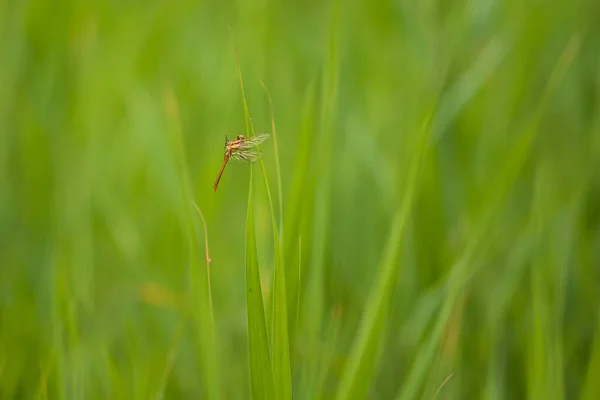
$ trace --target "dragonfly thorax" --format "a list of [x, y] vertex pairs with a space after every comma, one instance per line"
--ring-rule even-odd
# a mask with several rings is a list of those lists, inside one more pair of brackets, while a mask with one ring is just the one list
[[244, 161], [252, 163], [260, 159], [260, 151], [256, 148], [269, 137], [269, 133], [263, 133], [247, 138], [242, 135], [238, 135], [236, 140], [229, 142], [226, 135], [225, 157], [220, 171], [216, 181], [213, 187], [215, 192], [226, 165], [230, 159], [233, 161]]

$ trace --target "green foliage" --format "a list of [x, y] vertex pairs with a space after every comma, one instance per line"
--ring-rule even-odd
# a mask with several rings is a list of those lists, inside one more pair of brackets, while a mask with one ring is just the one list
[[260, 399], [274, 398], [275, 393], [274, 374], [269, 341], [267, 334], [267, 330], [260, 278], [256, 245], [253, 204], [252, 181], [251, 176], [248, 206], [248, 216], [246, 226], [246, 282], [249, 350], [250, 366], [250, 382], [252, 397]]
[[[157, 398], [258, 399], [573, 398], [596, 399], [600, 394], [600, 299], [598, 288], [600, 257], [600, 76], [598, 7], [591, 2], [490, 1], [298, 2], [234, 0], [222, 2], [46, 2], [3, 2], [0, 25], [0, 398], [137, 399]], [[212, 186], [223, 161], [224, 138], [255, 133], [270, 132], [257, 165], [228, 164], [215, 194]]]

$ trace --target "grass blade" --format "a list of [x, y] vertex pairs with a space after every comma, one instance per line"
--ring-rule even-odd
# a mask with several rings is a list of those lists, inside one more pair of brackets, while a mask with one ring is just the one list
[[292, 399], [291, 370], [289, 348], [288, 325], [288, 319], [286, 293], [285, 270], [283, 264], [283, 256], [280, 243], [276, 233], [275, 221], [273, 220], [274, 239], [275, 247], [275, 261], [273, 309], [273, 362], [276, 396], [279, 399]]
[[371, 293], [360, 328], [359, 333], [354, 345], [337, 394], [337, 399], [349, 399], [366, 397], [367, 392], [377, 355], [379, 340], [384, 330], [389, 304], [400, 265], [398, 261], [399, 252], [403, 239], [406, 226], [417, 191], [417, 186], [420, 167], [425, 156], [430, 137], [431, 117], [426, 120], [420, 135], [420, 144], [411, 163], [407, 187], [402, 203], [394, 219], [393, 225], [375, 288]]
[[491, 185], [493, 189], [487, 196], [486, 206], [478, 224], [464, 250], [452, 267], [448, 281], [447, 295], [438, 318], [435, 322], [432, 332], [428, 340], [419, 351], [405, 383], [398, 396], [400, 400], [406, 400], [415, 398], [419, 392], [428, 369], [434, 359], [446, 326], [452, 315], [458, 301], [470, 275], [469, 269], [480, 252], [485, 251], [489, 242], [487, 238], [500, 212], [508, 191], [517, 179], [520, 171], [527, 160], [537, 132], [537, 128], [546, 103], [577, 52], [579, 42], [575, 36], [565, 49], [550, 79], [538, 106], [524, 127], [523, 133], [513, 148], [498, 176]]
[[[267, 193], [271, 215], [272, 228], [275, 253], [275, 266], [273, 284], [273, 317], [272, 322], [273, 364], [276, 394], [278, 399], [292, 399], [291, 373], [288, 326], [288, 309], [286, 291], [286, 278], [281, 241], [281, 236], [278, 230], [273, 203], [267, 176], [262, 157], [259, 155], [260, 166]], [[275, 149], [276, 165], [278, 180], [280, 212], [280, 226], [282, 226], [282, 200], [279, 161], [276, 138], [274, 117], [271, 99], [263, 83], [263, 86], [271, 104], [271, 114], [274, 143]]]
[[268, 399], [275, 398], [273, 369], [271, 360], [264, 309], [257, 254], [255, 232], [253, 208], [252, 171], [251, 169], [246, 228], [246, 287], [248, 332], [250, 367], [250, 382], [252, 397], [256, 399]]
[[201, 210], [197, 204], [192, 201], [194, 206], [201, 218], [203, 224], [203, 228], [205, 241], [205, 254], [206, 270], [207, 280], [208, 298], [210, 309], [210, 319], [212, 323], [213, 331], [213, 339], [215, 334], [214, 331], [214, 318], [213, 309], [212, 294], [210, 273], [210, 269], [212, 261], [209, 254], [208, 235], [208, 231], [206, 221], [204, 216]]
[[327, 56], [322, 74], [322, 86], [320, 110], [319, 135], [315, 138], [319, 149], [316, 162], [319, 172], [313, 172], [315, 190], [301, 195], [313, 204], [312, 220], [311, 254], [307, 274], [306, 287], [306, 295], [303, 301], [304, 306], [303, 321], [305, 325], [308, 347], [308, 356], [302, 372], [302, 396], [313, 398], [320, 396], [320, 386], [327, 371], [327, 357], [322, 351], [322, 336], [326, 327], [324, 320], [326, 313], [326, 271], [327, 243], [330, 229], [331, 203], [332, 164], [331, 155], [334, 151], [335, 138], [333, 129], [338, 105], [339, 67], [339, 49], [341, 18], [341, 8], [339, 0], [334, 0], [331, 5], [328, 41]]
[[[279, 399], [291, 399], [292, 395], [289, 348], [287, 308], [285, 273], [280, 238], [277, 227], [274, 209], [266, 172], [262, 158], [259, 152], [259, 161], [268, 197], [271, 215], [275, 253], [273, 315], [272, 356], [269, 350], [269, 344], [266, 327], [265, 312], [259, 275], [254, 228], [252, 202], [252, 168], [250, 176], [250, 186], [248, 212], [248, 222], [246, 235], [248, 316], [251, 366], [251, 382], [253, 397], [271, 399], [274, 393]], [[245, 95], [238, 51], [234, 44], [236, 59], [237, 70], [242, 96], [248, 137], [253, 136], [255, 132], [250, 115]], [[279, 177], [279, 166], [277, 158], [277, 168]], [[272, 125], [274, 130], [275, 123], [273, 118]]]
[[[301, 290], [300, 277], [297, 270], [291, 266], [295, 264], [294, 253], [297, 245], [296, 238], [303, 234], [303, 228], [307, 229], [306, 224], [312, 222], [309, 216], [309, 202], [305, 200], [314, 192], [309, 181], [308, 171], [310, 167], [310, 163], [313, 128], [313, 111], [315, 99], [313, 84], [308, 91], [302, 113], [302, 125], [298, 137], [298, 143], [296, 144], [297, 156], [294, 168], [294, 175], [291, 181], [285, 218], [286, 224], [286, 233], [283, 241], [286, 264], [290, 267], [286, 272], [286, 279], [289, 319], [296, 322], [296, 328], [300, 318], [298, 305], [301, 300], [300, 294]], [[294, 327], [290, 331], [290, 337], [292, 344], [294, 340]]]
[[[206, 397], [210, 399], [219, 399], [219, 383], [216, 340], [214, 334], [214, 324], [211, 292], [210, 287], [209, 268], [202, 268], [202, 264], [198, 257], [198, 234], [192, 221], [190, 180], [186, 160], [180, 124], [177, 99], [170, 89], [165, 92], [165, 108], [172, 126], [179, 167], [181, 194], [184, 200], [184, 217], [188, 232], [191, 286], [191, 295], [195, 306], [193, 310], [194, 324], [198, 334], [199, 357], [201, 363]], [[202, 213], [197, 209], [203, 219], [205, 230], [205, 249], [207, 257], [206, 261], [209, 262], [208, 253], [208, 240], [206, 236], [206, 226]]]
[[280, 165], [278, 145], [278, 141], [276, 129], [272, 99], [265, 85], [262, 81], [261, 84], [267, 96], [269, 102], [271, 118], [272, 126], [272, 130], [274, 151], [276, 168], [277, 177], [278, 193], [278, 200], [279, 222], [279, 226], [280, 240], [283, 241], [283, 202], [282, 185]]

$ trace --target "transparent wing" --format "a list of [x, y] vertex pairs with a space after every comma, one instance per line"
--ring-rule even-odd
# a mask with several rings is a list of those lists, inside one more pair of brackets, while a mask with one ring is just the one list
[[232, 161], [235, 163], [255, 162], [259, 160], [259, 156], [261, 153], [255, 150], [249, 149], [239, 149], [232, 153], [230, 159]]
[[230, 157], [229, 161], [235, 164], [246, 163], [247, 161], [242, 158], [236, 153], [232, 153], [231, 157]]
[[259, 145], [269, 138], [269, 133], [263, 133], [250, 137], [246, 139], [241, 143], [239, 147], [242, 149], [246, 149], [253, 148], [258, 145]]

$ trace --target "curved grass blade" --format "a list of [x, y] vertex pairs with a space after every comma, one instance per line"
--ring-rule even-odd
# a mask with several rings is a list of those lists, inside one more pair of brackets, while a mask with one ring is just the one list
[[[272, 102], [267, 90], [262, 84], [271, 105], [271, 118], [274, 141], [279, 194], [280, 230], [278, 230], [276, 218], [266, 171], [259, 153], [260, 166], [268, 197], [270, 207], [275, 253], [275, 267], [273, 283], [273, 316], [272, 323], [273, 363], [276, 393], [278, 399], [292, 399], [291, 366], [289, 347], [287, 290], [286, 278], [281, 240], [283, 227], [282, 209], [281, 178], [275, 129], [275, 125]], [[261, 134], [266, 136], [261, 142], [267, 138], [269, 134]]]
[[278, 139], [276, 131], [276, 127], [274, 115], [274, 111], [272, 99], [268, 90], [264, 82], [260, 82], [267, 96], [269, 102], [271, 118], [273, 138], [273, 142], [274, 150], [277, 179], [278, 196], [279, 214], [279, 227], [280, 239], [283, 243], [283, 202], [282, 185], [280, 165], [279, 157], [278, 144]]
[[306, 276], [306, 293], [302, 300], [304, 308], [302, 317], [307, 343], [307, 360], [302, 370], [302, 397], [318, 398], [324, 395], [321, 391], [328, 373], [328, 356], [322, 350], [322, 336], [327, 333], [328, 324], [326, 324], [327, 307], [326, 286], [328, 244], [332, 198], [331, 194], [333, 154], [336, 148], [335, 133], [334, 129], [337, 111], [340, 63], [340, 41], [343, 9], [339, 0], [335, 0], [330, 4], [327, 55], [321, 76], [322, 82], [318, 133], [315, 138], [318, 148], [315, 161], [318, 171], [309, 177], [312, 191], [301, 194], [305, 201], [312, 203], [312, 214], [309, 218], [313, 219], [310, 236], [311, 246]]
[[269, 346], [260, 278], [257, 255], [253, 209], [252, 172], [251, 169], [246, 228], [246, 283], [247, 313], [250, 371], [250, 385], [253, 399], [268, 399], [275, 398], [274, 378]]
[[267, 193], [271, 215], [272, 228], [275, 253], [275, 263], [273, 285], [273, 300], [272, 337], [273, 351], [272, 358], [274, 373], [276, 395], [278, 399], [292, 399], [291, 372], [289, 349], [288, 318], [286, 288], [286, 280], [283, 255], [280, 238], [277, 227], [275, 214], [266, 171], [261, 157], [259, 156], [261, 170]]
[[[244, 91], [238, 52], [235, 48], [238, 76], [242, 93], [248, 136], [248, 143], [257, 149], [256, 154], [260, 162], [261, 170], [267, 192], [271, 214], [275, 255], [273, 311], [272, 330], [273, 354], [269, 353], [269, 343], [267, 335], [263, 301], [259, 278], [252, 210], [252, 171], [251, 171], [248, 213], [247, 240], [247, 265], [247, 283], [249, 334], [251, 345], [251, 371], [253, 387], [260, 385], [260, 393], [265, 394], [265, 398], [292, 399], [290, 358], [289, 353], [288, 323], [285, 273], [282, 250], [267, 176], [260, 152], [256, 147], [269, 137], [268, 133], [254, 135], [254, 128], [250, 116]], [[254, 331], [250, 330], [251, 312], [253, 315]], [[254, 296], [250, 295], [254, 289]], [[252, 352], [255, 352], [253, 361]], [[269, 366], [264, 365], [268, 362]]]
[[285, 262], [288, 267], [286, 271], [286, 280], [289, 320], [296, 324], [289, 323], [290, 342], [294, 344], [294, 336], [299, 327], [301, 294], [300, 269], [295, 269], [296, 261], [294, 257], [298, 256], [298, 263], [300, 267], [300, 249], [297, 250], [297, 238], [302, 236], [311, 240], [309, 225], [313, 222], [310, 216], [310, 200], [315, 190], [309, 180], [309, 175], [313, 128], [313, 111], [315, 99], [314, 84], [309, 89], [302, 114], [302, 126], [298, 135], [298, 141], [296, 145], [297, 152], [294, 169], [294, 174], [290, 184], [290, 192], [287, 198], [288, 204], [285, 215], [286, 227], [285, 235], [283, 235], [283, 252], [285, 257]]
[[345, 369], [337, 395], [337, 399], [365, 398], [374, 368], [380, 338], [385, 326], [385, 320], [400, 264], [398, 260], [406, 226], [416, 196], [419, 171], [425, 157], [430, 139], [431, 125], [432, 119], [430, 115], [426, 120], [421, 132], [420, 143], [410, 167], [407, 188], [401, 205], [396, 214], [375, 288], [371, 291], [371, 295], [361, 325], [360, 330], [349, 359], [347, 368]]
[[266, 171], [259, 151], [258, 157], [270, 207], [273, 236], [275, 255], [275, 263], [273, 285], [273, 305], [272, 310], [273, 314], [272, 323], [272, 357], [275, 385], [276, 398], [281, 399], [292, 399], [291, 372], [289, 348], [288, 319], [286, 289], [286, 282], [284, 262], [280, 238], [277, 227], [275, 213]]
[[215, 335], [214, 330], [214, 319], [213, 308], [212, 295], [211, 282], [210, 269], [212, 261], [209, 254], [208, 235], [208, 231], [206, 221], [202, 212], [198, 205], [193, 201], [192, 202], [194, 206], [201, 218], [203, 225], [204, 234], [205, 242], [205, 261], [206, 265], [207, 279], [208, 299], [210, 307], [210, 320], [212, 321], [213, 335], [213, 339]]
[[[200, 360], [204, 383], [206, 399], [219, 399], [219, 383], [216, 339], [214, 335], [214, 322], [208, 268], [203, 268], [198, 256], [198, 245], [199, 237], [192, 217], [191, 202], [191, 187], [181, 131], [177, 101], [174, 93], [170, 89], [165, 92], [165, 108], [172, 127], [176, 156], [178, 162], [180, 182], [181, 195], [185, 202], [183, 206], [184, 210], [183, 216], [186, 222], [188, 241], [191, 279], [190, 286], [191, 297], [197, 306], [193, 308], [193, 321], [198, 337], [198, 356]], [[206, 250], [208, 256], [208, 246]]]
[[[278, 231], [273, 203], [267, 176], [260, 152], [258, 152], [258, 157], [270, 207], [273, 236], [275, 255], [275, 263], [273, 285], [273, 305], [272, 310], [273, 314], [272, 323], [272, 358], [274, 374], [276, 398], [281, 399], [292, 399], [291, 370], [289, 350], [288, 318], [286, 288], [286, 279], [280, 235]], [[257, 145], [270, 136], [267, 133], [254, 136]]]
[[292, 399], [291, 371], [289, 348], [288, 321], [285, 274], [283, 256], [276, 226], [275, 219], [272, 219], [275, 250], [275, 268], [273, 286], [273, 294], [273, 364], [276, 393], [278, 399]]
[[419, 392], [427, 370], [433, 361], [443, 335], [444, 329], [450, 318], [470, 273], [469, 269], [477, 255], [486, 249], [490, 241], [485, 239], [501, 209], [506, 193], [516, 180], [519, 172], [526, 162], [537, 133], [537, 129], [546, 104], [556, 88], [560, 79], [564, 74], [577, 53], [580, 41], [575, 35], [566, 47], [556, 67], [534, 112], [524, 126], [523, 133], [519, 140], [514, 146], [512, 152], [492, 185], [493, 190], [488, 195], [484, 214], [472, 237], [467, 246], [453, 266], [448, 281], [447, 296], [439, 316], [434, 325], [431, 335], [428, 340], [419, 351], [404, 386], [397, 397], [400, 400], [415, 398]]
[[[426, 148], [438, 139], [441, 123], [453, 118], [458, 110], [449, 108], [443, 101], [439, 106], [434, 120], [432, 114], [427, 119], [419, 140], [420, 148], [413, 161], [410, 168], [409, 185], [401, 206], [395, 219], [390, 240], [381, 270], [377, 286], [367, 306], [360, 333], [351, 356], [349, 366], [344, 375], [338, 394], [338, 399], [361, 397], [365, 396], [373, 370], [377, 351], [377, 343], [384, 329], [384, 319], [388, 308], [388, 304], [394, 288], [395, 277], [399, 268], [397, 258], [407, 220], [410, 214], [416, 191], [418, 172], [425, 156]], [[485, 64], [479, 63], [473, 67], [479, 73], [476, 80], [469, 85], [462, 84], [461, 87], [466, 86], [469, 90], [457, 92], [461, 95], [461, 105], [481, 85], [503, 56], [502, 47], [493, 46], [484, 56], [494, 55], [494, 57], [481, 57], [486, 60]]]

